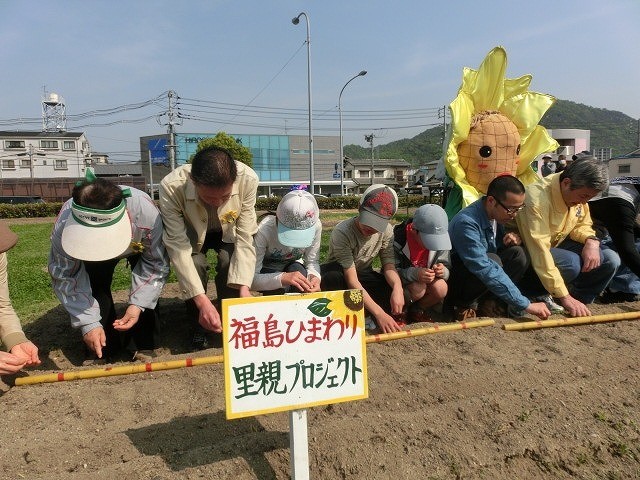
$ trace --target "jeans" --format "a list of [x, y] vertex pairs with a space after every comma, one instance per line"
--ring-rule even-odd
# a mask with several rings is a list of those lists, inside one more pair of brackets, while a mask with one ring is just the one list
[[[476, 303], [480, 297], [488, 291], [486, 285], [472, 272], [468, 270], [462, 261], [457, 255], [453, 255], [450, 277], [448, 283], [449, 287], [449, 291], [445, 301], [446, 308], [449, 309], [454, 306], [459, 307], [468, 307]], [[522, 277], [529, 265], [529, 260], [523, 248], [519, 246], [512, 246], [501, 250], [497, 253], [487, 253], [488, 257], [502, 267], [506, 275], [516, 284]]]
[[[628, 267], [623, 264], [621, 264], [618, 268], [614, 276], [608, 286], [610, 291], [615, 292], [621, 292], [633, 294], [640, 294], [640, 278], [631, 271]], [[602, 240], [602, 245], [603, 249], [615, 250], [614, 243], [609, 235]], [[636, 240], [636, 247], [640, 252], [640, 240]]]
[[[582, 259], [581, 255], [584, 244], [566, 238], [559, 246], [550, 249], [555, 264], [572, 296], [583, 303], [587, 304], [592, 303], [595, 299], [608, 285], [620, 265], [620, 258], [615, 251], [605, 248], [600, 248], [600, 266], [588, 272], [581, 272], [582, 264]], [[532, 296], [546, 294], [546, 290], [531, 268], [528, 273], [526, 291]]]

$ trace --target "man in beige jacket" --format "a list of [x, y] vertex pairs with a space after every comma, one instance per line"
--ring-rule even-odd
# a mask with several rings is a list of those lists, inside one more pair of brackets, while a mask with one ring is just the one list
[[17, 235], [10, 230], [5, 223], [0, 222], [0, 340], [7, 351], [0, 351], [0, 375], [15, 374], [25, 366], [35, 366], [41, 363], [38, 354], [38, 348], [24, 335], [19, 319], [14, 310], [9, 297], [7, 270], [7, 258], [6, 251], [13, 247], [18, 239]]
[[216, 275], [215, 279], [217, 299], [251, 296], [250, 289], [254, 273], [256, 260], [253, 237], [257, 230], [255, 206], [258, 177], [251, 168], [235, 160], [224, 150], [212, 147], [197, 152], [191, 164], [179, 167], [163, 179], [160, 186], [160, 208], [164, 225], [163, 239], [189, 312], [202, 328], [196, 330], [193, 340], [193, 348], [200, 349], [209, 347], [204, 330], [219, 333], [223, 329], [219, 311], [206, 294], [209, 266], [205, 253], [212, 248], [217, 254]]

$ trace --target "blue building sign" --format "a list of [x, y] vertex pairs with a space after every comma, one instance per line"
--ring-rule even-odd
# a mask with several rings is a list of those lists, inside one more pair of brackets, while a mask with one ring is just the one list
[[167, 138], [159, 138], [148, 141], [148, 146], [151, 164], [154, 165], [160, 165], [169, 166], [169, 162], [167, 144]]

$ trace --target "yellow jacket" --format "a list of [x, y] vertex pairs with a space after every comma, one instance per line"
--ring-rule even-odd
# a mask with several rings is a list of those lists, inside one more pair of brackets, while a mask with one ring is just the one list
[[577, 242], [585, 244], [587, 238], [596, 234], [593, 229], [588, 204], [581, 204], [568, 208], [564, 201], [560, 189], [560, 173], [550, 175], [539, 181], [526, 186], [526, 206], [516, 217], [517, 226], [521, 237], [531, 257], [532, 266], [537, 274], [546, 290], [554, 297], [560, 298], [570, 294], [554, 262], [550, 249], [556, 247], [568, 237]]
[[[200, 252], [205, 240], [208, 223], [208, 215], [206, 209], [197, 196], [195, 186], [190, 177], [191, 165], [183, 165], [167, 175], [162, 181], [160, 187], [159, 203], [164, 225], [163, 240], [178, 280], [183, 297], [188, 299], [205, 292], [191, 256]], [[227, 284], [232, 287], [251, 286], [253, 279], [256, 257], [253, 242], [253, 236], [257, 230], [255, 206], [258, 176], [251, 168], [237, 161], [237, 178], [233, 185], [232, 195], [226, 203], [219, 207], [217, 211], [222, 227], [222, 241], [236, 245], [231, 259]]]

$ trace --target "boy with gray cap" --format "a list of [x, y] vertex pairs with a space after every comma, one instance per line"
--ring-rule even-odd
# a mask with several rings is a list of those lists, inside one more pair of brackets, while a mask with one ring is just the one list
[[431, 321], [426, 310], [438, 304], [444, 300], [448, 290], [447, 280], [449, 276], [451, 242], [448, 233], [448, 220], [446, 212], [440, 206], [432, 204], [426, 204], [417, 209], [413, 217], [399, 224], [394, 227], [394, 247], [396, 262], [396, 267], [405, 289], [405, 297], [411, 305], [407, 309], [407, 323]]
[[[321, 291], [360, 289], [363, 293], [365, 310], [374, 318], [378, 328], [385, 333], [402, 330], [391, 315], [401, 315], [404, 305], [404, 295], [401, 281], [396, 270], [393, 246], [393, 229], [390, 222], [397, 210], [398, 200], [394, 190], [382, 184], [372, 184], [361, 197], [358, 216], [341, 222], [333, 229], [329, 244], [328, 263], [321, 265]], [[382, 272], [373, 271], [372, 264], [375, 257], [380, 257]]]

